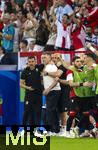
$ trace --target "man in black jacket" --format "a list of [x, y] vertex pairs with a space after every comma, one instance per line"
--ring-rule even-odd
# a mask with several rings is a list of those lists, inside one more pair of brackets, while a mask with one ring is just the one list
[[42, 100], [42, 93], [41, 76], [41, 71], [42, 71], [44, 66], [40, 65], [36, 65], [36, 58], [34, 57], [29, 57], [28, 60], [28, 67], [26, 67], [23, 71], [21, 75], [21, 78], [20, 83], [21, 87], [25, 89], [25, 97], [24, 108], [23, 125], [27, 125], [29, 122], [29, 125], [40, 125], [41, 117]]

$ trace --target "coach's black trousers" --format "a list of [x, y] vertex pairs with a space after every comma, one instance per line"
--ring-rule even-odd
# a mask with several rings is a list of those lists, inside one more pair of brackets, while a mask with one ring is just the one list
[[54, 91], [56, 90], [52, 91], [46, 96], [46, 121], [50, 128], [51, 133], [52, 132], [54, 132], [58, 133], [59, 131], [59, 118], [58, 107], [58, 103], [60, 95], [60, 91]]
[[40, 125], [41, 120], [41, 116], [42, 102], [42, 95], [40, 94], [41, 95], [34, 93], [30, 93], [32, 94], [26, 95], [24, 105], [24, 110], [23, 121], [23, 125], [28, 125], [26, 124], [33, 125]]

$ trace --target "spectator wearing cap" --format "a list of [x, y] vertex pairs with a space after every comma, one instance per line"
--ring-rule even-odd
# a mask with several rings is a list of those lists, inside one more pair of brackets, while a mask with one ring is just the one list
[[5, 13], [3, 17], [4, 29], [3, 27], [2, 34], [2, 45], [6, 52], [13, 52], [14, 37], [15, 31], [14, 27], [10, 22], [10, 15], [7, 13]]

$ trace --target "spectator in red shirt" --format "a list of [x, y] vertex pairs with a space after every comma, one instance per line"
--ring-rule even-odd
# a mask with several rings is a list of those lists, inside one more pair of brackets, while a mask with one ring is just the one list
[[93, 28], [98, 25], [98, 0], [95, 0], [95, 7], [94, 8], [87, 18], [87, 22], [89, 22], [87, 24]]
[[80, 51], [84, 51], [85, 49], [84, 50], [85, 41], [85, 37], [86, 35], [85, 30], [85, 26], [83, 25], [80, 17], [75, 17], [75, 22], [73, 26], [72, 33], [72, 43], [74, 44], [72, 44], [75, 50]]

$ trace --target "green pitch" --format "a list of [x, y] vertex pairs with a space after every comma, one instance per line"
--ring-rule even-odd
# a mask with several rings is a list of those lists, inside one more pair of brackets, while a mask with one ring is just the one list
[[98, 150], [98, 139], [68, 139], [60, 137], [51, 137], [51, 139], [50, 150]]

